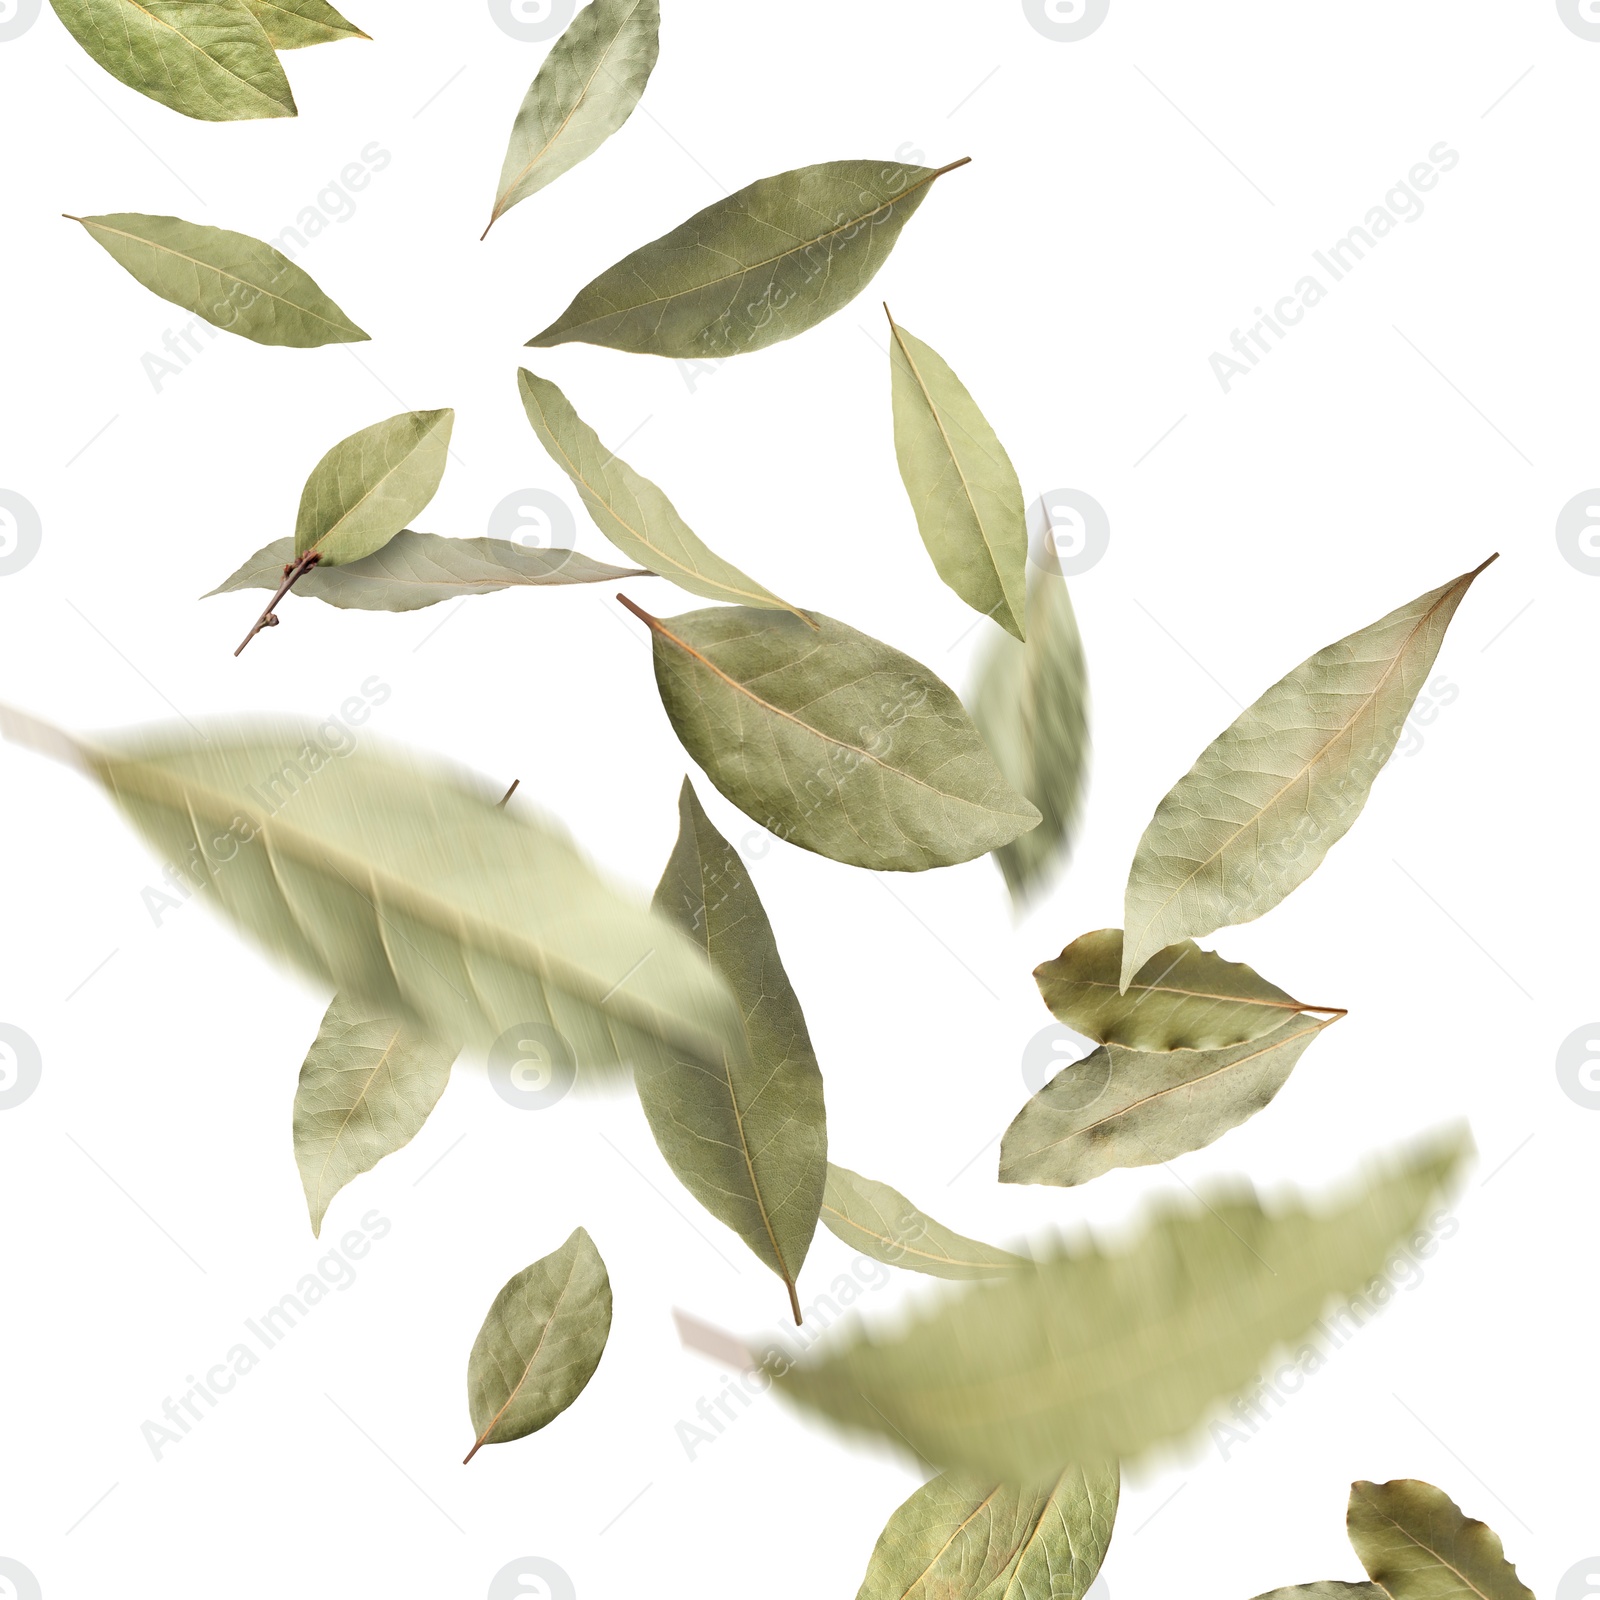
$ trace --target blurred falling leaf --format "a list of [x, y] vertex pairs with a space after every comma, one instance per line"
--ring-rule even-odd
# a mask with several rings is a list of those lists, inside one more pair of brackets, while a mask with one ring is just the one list
[[250, 9], [262, 26], [274, 48], [279, 51], [302, 48], [349, 38], [366, 40], [371, 38], [323, 0], [247, 0]]
[[612, 1294], [605, 1264], [587, 1232], [579, 1226], [560, 1249], [530, 1265], [507, 1282], [493, 1302], [473, 1346], [468, 1367], [468, 1397], [475, 1442], [464, 1461], [469, 1462], [483, 1445], [505, 1443], [542, 1429], [572, 1404], [593, 1376], [606, 1346], [612, 1317]]
[[1353, 1547], [1373, 1582], [1393, 1600], [1534, 1600], [1532, 1593], [1518, 1578], [1515, 1567], [1506, 1560], [1500, 1538], [1482, 1522], [1467, 1518], [1450, 1498], [1438, 1488], [1418, 1480], [1394, 1480], [1381, 1485], [1360, 1480], [1351, 1486], [1346, 1525]]
[[1126, 891], [1123, 985], [1159, 950], [1186, 938], [1255, 919], [1273, 907], [1311, 874], [1362, 811], [1377, 773], [1390, 757], [1462, 597], [1494, 558], [1315, 654], [1267, 691], [1209, 746], [1158, 807], [1137, 848]]

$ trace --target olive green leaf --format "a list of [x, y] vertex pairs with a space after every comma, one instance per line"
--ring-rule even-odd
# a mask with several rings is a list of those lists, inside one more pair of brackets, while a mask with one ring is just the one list
[[1075, 615], [1053, 546], [1045, 542], [1034, 556], [1026, 604], [1027, 644], [996, 633], [981, 663], [970, 705], [972, 717], [1007, 781], [1042, 812], [1041, 824], [993, 852], [1019, 910], [1055, 866], [1070, 853], [1088, 775], [1089, 753], [1087, 669]]
[[455, 412], [448, 409], [400, 414], [355, 433], [328, 451], [308, 478], [303, 491], [298, 514], [294, 551], [297, 559], [316, 552], [322, 565], [332, 566], [360, 560], [385, 546], [432, 500], [444, 472]]
[[936, 170], [889, 161], [846, 160], [818, 164], [763, 179], [715, 203], [603, 272], [580, 292], [559, 319], [527, 343], [538, 348], [579, 341], [627, 351], [687, 359], [714, 359], [756, 350], [802, 333], [843, 307], [871, 281], [936, 178], [967, 163], [963, 160]]
[[333, 1196], [348, 1183], [406, 1144], [418, 1133], [446, 1087], [458, 1049], [433, 1040], [406, 1021], [374, 1014], [369, 1007], [335, 996], [299, 1075], [293, 1121], [295, 1153], [316, 1237]]
[[1482, 1522], [1468, 1518], [1444, 1492], [1423, 1481], [1402, 1479], [1379, 1484], [1360, 1480], [1351, 1486], [1346, 1525], [1352, 1545], [1373, 1583], [1392, 1600], [1533, 1600], [1532, 1592], [1519, 1580], [1514, 1566], [1506, 1560], [1500, 1538]]
[[814, 628], [793, 617], [743, 607], [702, 610], [662, 622], [623, 600], [652, 630], [657, 683], [665, 709], [683, 745], [727, 798], [778, 837], [837, 860], [877, 870], [922, 870], [969, 860], [1006, 842], [1038, 821], [1038, 812], [1006, 784], [955, 694], [927, 669], [898, 651], [831, 619], [813, 613]]
[[[641, 570], [615, 567], [572, 550], [531, 548], [512, 541], [489, 538], [453, 539], [405, 529], [372, 555], [337, 567], [315, 567], [296, 582], [294, 593], [340, 608], [405, 612], [462, 596], [486, 594], [517, 586], [558, 586], [595, 583], [651, 575]], [[277, 589], [286, 565], [294, 560], [294, 540], [288, 536], [262, 547], [222, 584], [201, 598], [248, 589]]]
[[1208, 1145], [1270, 1104], [1312, 1039], [1333, 1020], [1295, 1015], [1267, 1035], [1225, 1049], [1148, 1052], [1106, 1044], [1063, 1070], [1023, 1107], [1002, 1138], [999, 1173], [1001, 1182], [1075, 1186], [1113, 1169], [1157, 1164]]
[[612, 1318], [612, 1294], [605, 1264], [585, 1229], [578, 1227], [561, 1248], [513, 1276], [498, 1293], [474, 1342], [468, 1365], [468, 1400], [475, 1442], [465, 1459], [468, 1463], [483, 1445], [504, 1443], [543, 1429], [572, 1404], [593, 1376], [606, 1346]]
[[744, 864], [704, 812], [687, 778], [679, 798], [680, 833], [652, 903], [656, 912], [684, 930], [726, 980], [744, 1015], [749, 1050], [729, 1051], [717, 1069], [689, 1060], [670, 1060], [635, 1074], [638, 1092], [657, 1144], [682, 1183], [711, 1213], [738, 1233], [757, 1257], [786, 1283], [796, 1324], [802, 1320], [795, 1283], [815, 1231], [828, 1172], [823, 1082], [798, 999], [784, 970], [771, 926]]
[[916, 1208], [902, 1194], [887, 1185], [830, 1163], [820, 1219], [840, 1240], [874, 1260], [943, 1279], [970, 1279], [997, 1276], [1030, 1266], [1025, 1258], [955, 1233]]
[[1115, 1463], [1084, 1468], [1070, 1466], [1052, 1483], [1032, 1489], [940, 1475], [919, 1489], [896, 1510], [878, 1540], [856, 1600], [1081, 1600], [1096, 1578], [1109, 1546], [1119, 1498], [1119, 1472]]
[[1126, 890], [1124, 958], [1121, 979], [1124, 987], [1157, 951], [1180, 940], [1260, 917], [1305, 880], [1358, 817], [1377, 774], [1392, 753], [1460, 601], [1493, 557], [1483, 565], [1318, 652], [1269, 689], [1209, 746], [1158, 807], [1137, 848]]
[[366, 40], [371, 37], [350, 22], [324, 0], [245, 0], [266, 32], [274, 48], [279, 51], [302, 48], [349, 38]]
[[582, 10], [552, 47], [531, 85], [515, 120], [487, 232], [502, 214], [590, 156], [627, 121], [640, 99], [659, 55], [660, 0], [594, 0]]
[[1123, 952], [1122, 929], [1104, 929], [1081, 936], [1033, 972], [1044, 1002], [1056, 1018], [1089, 1039], [1141, 1051], [1213, 1051], [1248, 1042], [1281, 1027], [1297, 1013], [1312, 1011], [1344, 1016], [1342, 1008], [1308, 1005], [1296, 1000], [1242, 963], [1233, 963], [1186, 940], [1158, 952], [1133, 978], [1125, 991], [1119, 989]]
[[1384, 1600], [1384, 1592], [1373, 1584], [1326, 1580], [1308, 1584], [1284, 1587], [1257, 1596], [1254, 1600]]
[[268, 952], [376, 1014], [412, 1018], [428, 1034], [486, 1049], [514, 1027], [556, 1029], [586, 1077], [618, 1079], [629, 1065], [649, 1068], [668, 1050], [720, 1070], [725, 1051], [745, 1048], [743, 1019], [724, 981], [679, 929], [610, 886], [563, 833], [529, 813], [496, 808], [504, 787], [417, 752], [307, 721], [226, 719], [140, 730], [88, 743], [0, 706], [0, 733], [77, 767], [99, 781], [161, 856], [200, 884], [200, 894]]
[[889, 313], [895, 445], [900, 469], [926, 549], [943, 581], [977, 611], [993, 619], [1018, 639], [1023, 639], [1028, 541], [1025, 504], [1015, 469], [996, 434], [961, 381], [938, 353], [895, 323]]
[[244, 0], [50, 0], [58, 16], [85, 52], [118, 81], [186, 116], [200, 120], [223, 121], [296, 116], [296, 109], [289, 84], [266, 31]]
[[1147, 1447], [1188, 1434], [1213, 1403], [1246, 1385], [1275, 1348], [1309, 1331], [1333, 1299], [1356, 1293], [1370, 1282], [1460, 1168], [1470, 1143], [1463, 1133], [1440, 1139], [1366, 1182], [1339, 1206], [1262, 1205], [1247, 1188], [1212, 1194], [1202, 1206], [1159, 1210], [1138, 1240], [1109, 1254], [1084, 1241], [1025, 1272], [960, 1287], [897, 1326], [829, 1332], [796, 1361], [775, 1348], [766, 1359], [777, 1389], [802, 1408], [903, 1447], [934, 1466], [1007, 1482], [1039, 1482], [1075, 1463], [1138, 1457]]
[[607, 449], [556, 385], [522, 368], [518, 383], [527, 417], [542, 445], [575, 486], [587, 511], [605, 536], [626, 555], [698, 597], [789, 611], [809, 624], [809, 617], [712, 552], [688, 526], [662, 491]]
[[195, 314], [215, 326], [262, 344], [303, 348], [364, 341], [370, 338], [322, 291], [311, 277], [271, 246], [246, 235], [167, 216], [114, 214], [74, 219], [133, 277], [158, 296]]

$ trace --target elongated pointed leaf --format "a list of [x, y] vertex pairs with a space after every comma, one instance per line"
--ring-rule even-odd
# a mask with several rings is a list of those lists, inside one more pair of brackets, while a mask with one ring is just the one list
[[1008, 787], [955, 694], [926, 668], [889, 646], [816, 613], [815, 630], [797, 619], [748, 608], [715, 608], [661, 621], [638, 612], [652, 630], [657, 688], [680, 741], [725, 796], [753, 819], [788, 841], [841, 861], [878, 870], [921, 870], [973, 859], [1037, 823], [1038, 812]]
[[244, 0], [50, 0], [58, 16], [86, 53], [120, 82], [186, 116], [200, 120], [221, 121], [295, 116], [297, 112], [290, 88], [269, 37]]
[[[317, 599], [338, 608], [406, 612], [462, 596], [486, 594], [517, 586], [547, 587], [597, 583], [651, 575], [641, 570], [615, 567], [572, 550], [531, 548], [509, 541], [489, 538], [453, 539], [405, 529], [368, 558], [334, 567], [315, 567], [298, 581], [291, 595]], [[294, 540], [287, 536], [260, 549], [222, 584], [201, 598], [248, 589], [277, 590], [286, 564], [294, 559]]]
[[939, 1476], [923, 1486], [898, 1508], [880, 1536], [856, 1600], [1082, 1600], [1099, 1572], [1109, 1546], [1119, 1498], [1119, 1471], [1114, 1464], [1083, 1469], [1073, 1465], [1048, 1486], [1033, 1488], [980, 1483], [965, 1477]]
[[1249, 1042], [1280, 1028], [1300, 1012], [1321, 1011], [1344, 1015], [1338, 1008], [1304, 1005], [1242, 963], [1233, 963], [1186, 940], [1157, 953], [1132, 979], [1125, 991], [1119, 989], [1124, 938], [1120, 928], [1083, 934], [1033, 973], [1044, 1001], [1056, 1018], [1091, 1040], [1139, 1051], [1214, 1051]]
[[1041, 824], [993, 852], [1016, 906], [1020, 909], [1071, 851], [1087, 780], [1090, 753], [1087, 670], [1076, 618], [1053, 547], [1046, 545], [1035, 557], [1026, 606], [1028, 640], [1025, 645], [997, 633], [981, 663], [970, 707], [972, 717], [1008, 783], [1040, 810]]
[[333, 1196], [348, 1183], [406, 1144], [418, 1133], [446, 1087], [457, 1049], [429, 1038], [408, 1021], [373, 1015], [370, 1008], [335, 996], [302, 1068], [295, 1097], [293, 1122], [295, 1153], [316, 1237]]
[[1482, 1522], [1468, 1518], [1442, 1490], [1419, 1480], [1395, 1480], [1382, 1484], [1361, 1481], [1352, 1485], [1346, 1525], [1355, 1551], [1374, 1583], [1392, 1600], [1535, 1600], [1505, 1556], [1500, 1538]]
[[1468, 1142], [1461, 1134], [1410, 1156], [1402, 1165], [1368, 1180], [1338, 1207], [1264, 1206], [1247, 1190], [1213, 1194], [1204, 1208], [1158, 1212], [1139, 1240], [1109, 1254], [1083, 1242], [1024, 1273], [962, 1287], [900, 1327], [831, 1331], [798, 1360], [769, 1355], [776, 1388], [801, 1407], [902, 1447], [935, 1466], [1009, 1482], [1038, 1482], [1077, 1462], [1135, 1458], [1152, 1445], [1188, 1434], [1214, 1402], [1244, 1386], [1279, 1345], [1306, 1333], [1332, 1300], [1358, 1292], [1381, 1271], [1393, 1247], [1415, 1227], [1460, 1165]]
[[1303, 1585], [1284, 1587], [1257, 1596], [1254, 1600], [1383, 1600], [1384, 1592], [1374, 1584], [1326, 1580]]
[[761, 180], [713, 204], [608, 269], [584, 288], [558, 320], [528, 342], [538, 348], [579, 341], [627, 351], [687, 359], [715, 359], [759, 349], [804, 332], [847, 304], [872, 280], [934, 181], [946, 171], [889, 162], [846, 160], [805, 167]]
[[591, 517], [608, 539], [627, 556], [702, 598], [788, 611], [809, 622], [807, 614], [786, 602], [711, 551], [688, 526], [662, 491], [605, 448], [557, 386], [523, 368], [519, 373], [519, 387], [527, 417], [545, 450], [570, 478]]
[[1000, 1181], [1075, 1186], [1116, 1168], [1156, 1164], [1206, 1146], [1265, 1107], [1275, 1096], [1310, 1043], [1329, 1021], [1295, 1015], [1269, 1034], [1227, 1049], [1144, 1052], [1107, 1044], [1066, 1068], [1023, 1107], [1001, 1140]]
[[271, 246], [246, 235], [166, 216], [112, 214], [75, 219], [129, 274], [154, 293], [218, 327], [261, 344], [303, 348], [364, 341], [370, 338], [323, 292], [311, 277]]
[[263, 949], [377, 1014], [413, 1018], [429, 1034], [487, 1049], [511, 1029], [554, 1028], [589, 1081], [618, 1078], [627, 1066], [649, 1068], [667, 1051], [719, 1068], [726, 1050], [744, 1048], [744, 1021], [724, 981], [677, 928], [602, 880], [563, 833], [529, 814], [496, 807], [505, 787], [335, 723], [223, 721], [134, 731], [89, 744], [2, 707], [0, 732], [82, 769], [101, 783], [158, 852]]
[[323, 566], [335, 566], [373, 555], [398, 534], [432, 500], [444, 472], [455, 413], [445, 410], [400, 414], [349, 436], [325, 455], [307, 480], [299, 507], [294, 555], [302, 556], [316, 550]]
[[371, 38], [323, 0], [246, 0], [276, 50], [291, 50], [349, 38], [365, 40]]
[[1260, 917], [1306, 879], [1358, 817], [1378, 772], [1392, 753], [1417, 694], [1427, 679], [1455, 610], [1486, 563], [1315, 654], [1272, 687], [1213, 742], [1158, 807], [1137, 848], [1126, 891], [1123, 985], [1159, 950], [1180, 940]]
[[587, 1232], [579, 1226], [560, 1249], [532, 1264], [507, 1282], [493, 1302], [473, 1346], [468, 1365], [468, 1399], [475, 1441], [467, 1462], [485, 1445], [508, 1442], [544, 1428], [572, 1404], [593, 1376], [606, 1346], [612, 1317], [612, 1295], [605, 1264]]
[[1028, 542], [1025, 503], [1015, 469], [994, 431], [959, 378], [937, 352], [890, 319], [894, 433], [899, 466], [925, 546], [942, 580], [975, 610], [993, 619], [1018, 639], [1023, 639]]
[[660, 0], [594, 0], [579, 13], [551, 49], [529, 89], [515, 120], [489, 226], [513, 206], [589, 157], [628, 120], [641, 97], [659, 55]]
[[728, 1052], [718, 1070], [690, 1060], [673, 1060], [636, 1074], [638, 1091], [657, 1143], [680, 1180], [711, 1213], [736, 1231], [758, 1258], [786, 1282], [796, 1322], [801, 1318], [794, 1285], [815, 1230], [828, 1172], [823, 1082], [798, 999], [782, 965], [773, 931], [743, 862], [706, 816], [686, 778], [679, 800], [680, 834], [653, 901], [655, 911], [684, 930], [727, 981], [744, 1015], [749, 1050]]
[[962, 1280], [998, 1276], [1031, 1266], [1027, 1259], [956, 1233], [929, 1217], [892, 1187], [830, 1163], [820, 1219], [841, 1241], [873, 1259], [938, 1278]]

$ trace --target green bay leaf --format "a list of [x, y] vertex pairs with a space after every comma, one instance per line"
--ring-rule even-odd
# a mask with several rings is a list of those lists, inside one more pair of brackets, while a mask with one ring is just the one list
[[334, 1194], [385, 1157], [407, 1144], [419, 1132], [447, 1085], [458, 1050], [433, 1040], [408, 1021], [373, 1014], [372, 1008], [335, 996], [301, 1070], [294, 1103], [294, 1149], [316, 1237]]
[[303, 48], [349, 38], [366, 40], [371, 37], [350, 22], [324, 0], [247, 0], [247, 4], [262, 26], [274, 48], [279, 51]]
[[856, 1600], [1082, 1600], [1099, 1572], [1110, 1543], [1120, 1492], [1118, 1467], [1112, 1464], [1082, 1468], [1072, 1465], [1052, 1483], [1028, 1488], [941, 1475], [920, 1488], [896, 1510], [878, 1540]]
[[603, 272], [580, 292], [559, 319], [527, 343], [536, 348], [578, 341], [634, 352], [686, 359], [715, 359], [759, 349], [804, 332], [849, 303], [875, 275], [935, 180], [965, 161], [938, 170], [886, 161], [842, 160], [810, 166], [763, 179], [713, 204]]
[[1007, 785], [955, 694], [928, 669], [891, 647], [817, 613], [811, 622], [745, 607], [708, 609], [661, 621], [625, 602], [651, 628], [657, 683], [665, 709], [682, 743], [726, 798], [779, 837], [833, 859], [876, 870], [918, 871], [974, 859], [1038, 823], [1038, 812]]
[[317, 552], [321, 565], [334, 566], [368, 557], [390, 542], [432, 500], [444, 472], [455, 414], [451, 409], [400, 414], [353, 434], [328, 451], [307, 479], [300, 502], [294, 548], [296, 558]]
[[509, 1280], [495, 1298], [471, 1350], [468, 1369], [468, 1398], [475, 1443], [465, 1459], [469, 1462], [481, 1447], [517, 1439], [544, 1428], [574, 1402], [595, 1373], [605, 1348], [612, 1318], [612, 1293], [605, 1264], [587, 1232], [579, 1226], [560, 1249], [540, 1259]]
[[1147, 1052], [1106, 1044], [1062, 1071], [1023, 1107], [1002, 1138], [999, 1173], [1001, 1182], [1076, 1186], [1113, 1169], [1157, 1164], [1208, 1145], [1264, 1108], [1282, 1087], [1304, 1051], [1329, 1021], [1296, 1015], [1268, 1034], [1226, 1049]]
[[962, 1280], [996, 1276], [1029, 1267], [1027, 1259], [955, 1233], [925, 1214], [892, 1187], [830, 1163], [820, 1219], [841, 1241], [874, 1260], [939, 1278]]
[[246, 235], [167, 216], [135, 214], [112, 214], [75, 219], [127, 272], [154, 293], [216, 326], [261, 344], [302, 348], [364, 341], [369, 338], [304, 271], [270, 245]]
[[1028, 540], [1025, 503], [1015, 469], [996, 434], [959, 378], [937, 352], [894, 322], [890, 314], [894, 433], [899, 467], [925, 545], [942, 580], [971, 607], [994, 620], [1019, 640], [1024, 637]]
[[809, 623], [808, 615], [786, 602], [711, 551], [687, 525], [664, 493], [605, 447], [556, 385], [523, 368], [519, 373], [519, 389], [530, 425], [553, 461], [568, 475], [596, 525], [621, 552], [698, 597], [791, 612]]
[[286, 76], [265, 30], [244, 0], [50, 0], [58, 16], [85, 52], [118, 81], [179, 113], [198, 120], [223, 121], [296, 116], [296, 108]]
[[1351, 1486], [1346, 1528], [1356, 1553], [1374, 1584], [1392, 1600], [1535, 1600], [1505, 1556], [1500, 1538], [1482, 1522], [1467, 1517], [1445, 1492], [1420, 1480], [1401, 1480], [1378, 1484], [1361, 1480]]
[[1400, 607], [1375, 623], [1319, 651], [1274, 685], [1217, 738], [1162, 801], [1138, 845], [1126, 888], [1123, 984], [1158, 951], [1181, 940], [1260, 917], [1307, 878], [1362, 811], [1375, 778], [1392, 753], [1458, 606], [1484, 565]]
[[769, 920], [742, 860], [709, 820], [686, 778], [679, 793], [680, 834], [653, 901], [654, 909], [697, 943], [728, 984], [744, 1016], [748, 1050], [729, 1051], [717, 1070], [691, 1060], [664, 1060], [635, 1074], [638, 1091], [657, 1144], [681, 1181], [711, 1213], [737, 1232], [756, 1256], [786, 1283], [796, 1323], [802, 1319], [795, 1284], [815, 1231], [828, 1173], [823, 1082], [800, 1004], [784, 969]]
[[1109, 1253], [1083, 1241], [1023, 1273], [961, 1287], [899, 1326], [831, 1330], [797, 1360], [775, 1351], [766, 1360], [778, 1390], [799, 1407], [904, 1449], [937, 1467], [1006, 1482], [1040, 1482], [1079, 1462], [1134, 1459], [1152, 1446], [1189, 1434], [1213, 1403], [1243, 1387], [1278, 1347], [1307, 1333], [1331, 1303], [1366, 1287], [1455, 1176], [1470, 1144], [1462, 1134], [1426, 1147], [1366, 1181], [1338, 1205], [1262, 1204], [1247, 1190], [1209, 1195], [1203, 1207], [1160, 1210], [1137, 1239]]
[[642, 95], [659, 54], [660, 0], [591, 0], [553, 45], [528, 91], [515, 120], [487, 232], [505, 212], [590, 156], [628, 120]]
[[1384, 1592], [1374, 1584], [1325, 1580], [1308, 1584], [1283, 1587], [1257, 1596], [1254, 1600], [1383, 1600]]
[[1231, 962], [1186, 940], [1156, 953], [1122, 990], [1119, 986], [1123, 960], [1123, 930], [1109, 929], [1083, 934], [1033, 973], [1044, 1001], [1056, 1018], [1091, 1040], [1139, 1051], [1216, 1050], [1248, 1042], [1279, 1028], [1296, 1014], [1313, 1010], [1342, 1017], [1342, 1009], [1301, 1003], [1242, 963]]

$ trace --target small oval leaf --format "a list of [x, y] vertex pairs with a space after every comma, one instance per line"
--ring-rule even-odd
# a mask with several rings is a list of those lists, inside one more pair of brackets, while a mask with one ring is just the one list
[[1284, 1587], [1257, 1596], [1254, 1600], [1384, 1600], [1384, 1592], [1373, 1584], [1326, 1580], [1308, 1584]]
[[1482, 1522], [1467, 1517], [1445, 1492], [1421, 1480], [1395, 1480], [1382, 1484], [1360, 1481], [1351, 1486], [1346, 1527], [1353, 1547], [1372, 1581], [1392, 1600], [1535, 1600], [1505, 1556], [1500, 1538]]

